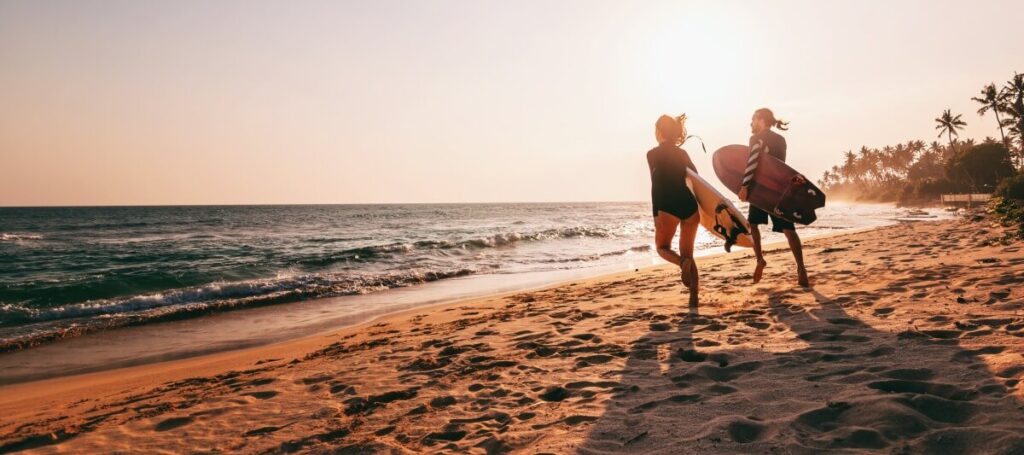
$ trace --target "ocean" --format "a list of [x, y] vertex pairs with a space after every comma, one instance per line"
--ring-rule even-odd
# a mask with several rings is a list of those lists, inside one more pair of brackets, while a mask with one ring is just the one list
[[[331, 297], [336, 312], [347, 312], [345, 297], [363, 296], [406, 287], [405, 296], [431, 282], [451, 282], [444, 288], [454, 296], [477, 283], [516, 283], [518, 277], [559, 276], [557, 272], [573, 271], [578, 276], [662, 263], [652, 248], [653, 228], [649, 203], [606, 203], [230, 206], [0, 208], [0, 352], [12, 351], [53, 341], [120, 327], [145, 325], [255, 307], [305, 304]], [[832, 205], [820, 211], [817, 223], [799, 230], [805, 236], [895, 223], [901, 211], [888, 205]], [[722, 251], [721, 242], [701, 229], [696, 248], [703, 253]], [[350, 312], [366, 312], [383, 300], [364, 300]], [[779, 240], [781, 236], [769, 234], [765, 241]], [[542, 281], [520, 280], [525, 285]], [[489, 290], [493, 284], [476, 287]]]

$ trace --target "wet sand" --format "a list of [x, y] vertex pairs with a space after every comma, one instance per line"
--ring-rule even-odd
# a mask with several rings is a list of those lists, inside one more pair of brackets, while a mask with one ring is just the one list
[[699, 307], [688, 308], [676, 270], [666, 266], [573, 282], [539, 290], [494, 296], [404, 312], [318, 337], [259, 348], [0, 388], [0, 452], [24, 449], [46, 452], [189, 451], [403, 453], [425, 452], [680, 453], [742, 452], [815, 453], [828, 449], [921, 453], [1023, 453], [1024, 445], [1024, 253], [1021, 245], [998, 242], [1003, 230], [984, 223], [947, 221], [911, 223], [805, 242], [813, 289], [798, 288], [789, 251], [773, 247], [763, 282], [750, 286], [753, 263], [749, 252], [700, 259], [703, 296]]

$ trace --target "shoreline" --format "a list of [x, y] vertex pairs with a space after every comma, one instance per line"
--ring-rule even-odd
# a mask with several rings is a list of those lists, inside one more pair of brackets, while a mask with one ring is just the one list
[[[522, 234], [523, 248], [519, 253], [500, 253], [502, 245], [491, 245], [498, 256], [511, 259], [512, 267], [490, 270], [492, 259], [463, 258], [466, 262], [453, 262], [405, 271], [373, 271], [363, 274], [348, 271], [348, 265], [339, 271], [278, 272], [276, 276], [253, 276], [242, 279], [208, 277], [208, 281], [194, 282], [170, 289], [159, 288], [93, 298], [84, 295], [73, 303], [51, 307], [28, 303], [7, 305], [1, 312], [12, 317], [1, 330], [0, 355], [96, 336], [119, 330], [134, 332], [138, 328], [152, 325], [173, 326], [180, 321], [202, 321], [238, 311], [242, 317], [264, 308], [287, 308], [303, 312], [303, 308], [330, 299], [342, 306], [358, 307], [344, 312], [327, 309], [333, 319], [360, 319], [356, 314], [376, 306], [389, 306], [389, 302], [371, 296], [398, 292], [409, 304], [430, 303], [467, 295], [459, 288], [477, 286], [474, 296], [492, 293], [481, 281], [494, 283], [515, 280], [533, 281], [518, 288], [601, 274], [623, 268], [658, 263], [661, 259], [650, 251], [650, 236], [637, 237], [630, 230], [613, 223], [600, 229], [625, 229], [632, 233], [609, 243], [598, 241], [572, 245], [573, 235], [563, 236], [565, 230], [572, 232], [576, 228], [534, 226], [526, 231], [516, 226], [494, 236], [486, 235], [479, 239], [501, 243], [506, 234], [517, 240]], [[865, 227], [894, 223], [899, 216], [891, 205], [847, 205], [833, 206], [830, 219], [801, 230], [807, 237], [851, 231], [849, 226]], [[206, 351], [209, 344], [243, 346], [266, 343], [259, 334], [207, 331], [211, 342], [197, 342], [192, 351]], [[401, 246], [402, 258], [381, 260], [381, 264], [424, 259], [420, 255], [436, 254], [428, 244], [423, 253], [409, 253], [406, 248], [418, 251], [420, 247], [398, 241], [364, 248], [368, 250], [390, 251], [396, 245]], [[56, 242], [63, 247], [71, 246], [77, 236], [42, 235], [32, 234], [33, 242]], [[703, 232], [698, 237], [698, 255], [719, 250], [711, 235]], [[443, 289], [448, 293], [436, 292], [410, 303], [404, 290]], [[262, 327], [264, 333], [287, 331], [300, 332], [302, 327], [281, 324], [275, 327]], [[535, 237], [553, 230], [559, 233], [549, 248]], [[135, 240], [147, 238], [148, 234], [132, 232], [131, 242], [117, 243], [129, 246]], [[569, 266], [581, 272], [566, 272], [562, 264], [566, 257], [574, 260]], [[552, 274], [555, 279], [522, 278], [522, 276]], [[188, 338], [187, 329], [178, 329], [181, 333], [178, 339]], [[165, 358], [193, 355], [179, 352]], [[768, 234], [765, 240], [771, 242], [778, 235]], [[175, 271], [173, 267], [165, 272], [154, 272], [154, 276]], [[52, 292], [45, 285], [38, 292]], [[67, 293], [82, 291], [72, 286]], [[343, 255], [356, 250], [341, 250]], [[543, 257], [556, 257], [549, 262]]]
[[[631, 271], [624, 270], [559, 281], [534, 287], [434, 302], [375, 315], [354, 324], [322, 330], [295, 338], [233, 349], [229, 349], [178, 358], [145, 362], [139, 364], [106, 368], [78, 373], [37, 378], [0, 384], [0, 391], [41, 383], [48, 383], [45, 388], [62, 388], [62, 381], [76, 382], [80, 379], [88, 383], [106, 374], [144, 372], [149, 367], [165, 365], [171, 370], [184, 369], [192, 370], [195, 364], [231, 362], [237, 356], [247, 361], [255, 354], [262, 354], [264, 350], [272, 352], [286, 352], [301, 351], [327, 338], [339, 336], [341, 332], [357, 331], [371, 326], [378, 321], [396, 319], [400, 320], [416, 312], [471, 304], [475, 302], [502, 298], [521, 293], [535, 292], [555, 287], [613, 279], [621, 275], [629, 275], [671, 268], [669, 263], [639, 267]], [[742, 247], [737, 253], [719, 251], [696, 257], [704, 259], [723, 261], [727, 259], [735, 259], [741, 256], [752, 258], [752, 250]], [[868, 227], [833, 233], [823, 234], [802, 240], [806, 242], [872, 231], [881, 227]], [[785, 239], [762, 245], [765, 254], [789, 251]], [[32, 347], [22, 351], [32, 351]]]
[[[429, 286], [457, 286], [458, 279], [388, 290], [363, 296], [328, 297], [306, 301], [222, 311], [202, 316], [102, 330], [0, 353], [0, 366], [6, 365], [7, 374], [0, 375], [0, 388], [30, 382], [89, 374], [189, 359], [300, 341], [338, 331], [367, 325], [378, 319], [411, 311], [498, 297], [512, 293], [536, 291], [577, 281], [597, 279], [627, 272], [630, 268], [639, 271], [668, 266], [659, 259], [651, 258], [663, 263], [629, 268], [626, 263], [601, 267], [528, 273], [540, 277], [531, 281], [521, 279], [518, 284], [496, 292], [491, 290], [501, 285], [490, 285], [462, 297], [426, 297], [422, 301], [400, 305], [396, 308], [384, 308], [333, 317], [309, 330], [296, 329], [283, 336], [243, 339], [228, 343], [220, 342], [212, 348], [207, 342], [201, 345], [195, 340], [196, 348], [156, 356], [146, 347], [160, 341], [155, 338], [173, 338], [174, 333], [163, 333], [169, 327], [176, 327], [176, 331], [193, 331], [194, 324], [203, 324], [213, 329], [233, 316], [243, 315], [255, 320], [276, 318], [292, 309], [307, 313], [317, 313], [315, 305], [327, 306], [334, 302], [367, 299], [385, 301], [406, 293], [414, 295]], [[110, 343], [127, 344], [127, 350], [146, 354], [125, 355], [119, 351], [115, 360], [99, 365], [94, 364], [57, 368], [54, 364], [63, 364], [82, 361], [82, 355], [90, 355], [91, 350], [104, 350]], [[865, 232], [888, 225], [845, 229], [806, 237], [804, 241]], [[695, 252], [697, 258], [714, 258], [733, 254], [722, 250], [721, 245]], [[776, 240], [763, 245], [766, 253], [781, 247], [788, 250], [785, 240]], [[468, 278], [474, 280], [504, 278], [500, 275], [481, 275]], [[39, 364], [39, 355], [64, 361]], [[752, 250], [740, 247], [738, 254], [750, 255]], [[33, 370], [25, 373], [10, 373], [16, 369]], [[458, 295], [451, 290], [447, 295]], [[902, 222], [894, 219], [892, 225]], [[125, 335], [132, 337], [126, 342]]]

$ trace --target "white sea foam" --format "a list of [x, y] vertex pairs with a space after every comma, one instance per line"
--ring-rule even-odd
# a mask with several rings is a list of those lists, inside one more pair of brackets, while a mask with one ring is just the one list
[[229, 301], [255, 297], [262, 301], [273, 299], [292, 300], [359, 294], [472, 274], [468, 268], [442, 271], [416, 270], [375, 275], [338, 273], [293, 275], [285, 273], [273, 278], [249, 280], [234, 282], [216, 282], [201, 286], [113, 299], [92, 300], [80, 303], [42, 308], [32, 308], [17, 304], [0, 304], [0, 321], [15, 322], [34, 322], [87, 317], [91, 316], [100, 317], [190, 304], [231, 305]]
[[40, 235], [30, 234], [6, 233], [0, 233], [0, 241], [11, 241], [34, 240], [40, 240], [44, 238]]

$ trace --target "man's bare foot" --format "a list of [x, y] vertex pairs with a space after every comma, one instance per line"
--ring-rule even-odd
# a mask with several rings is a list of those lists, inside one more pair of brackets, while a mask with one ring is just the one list
[[806, 269], [800, 268], [802, 269], [798, 269], [798, 284], [803, 287], [810, 287], [808, 276]]
[[680, 264], [681, 274], [681, 280], [684, 285], [689, 289], [692, 285], [692, 279], [691, 270], [693, 267], [693, 258], [687, 258]]
[[767, 265], [766, 261], [762, 260], [758, 260], [753, 275], [753, 283], [756, 284], [762, 279], [764, 269]]

